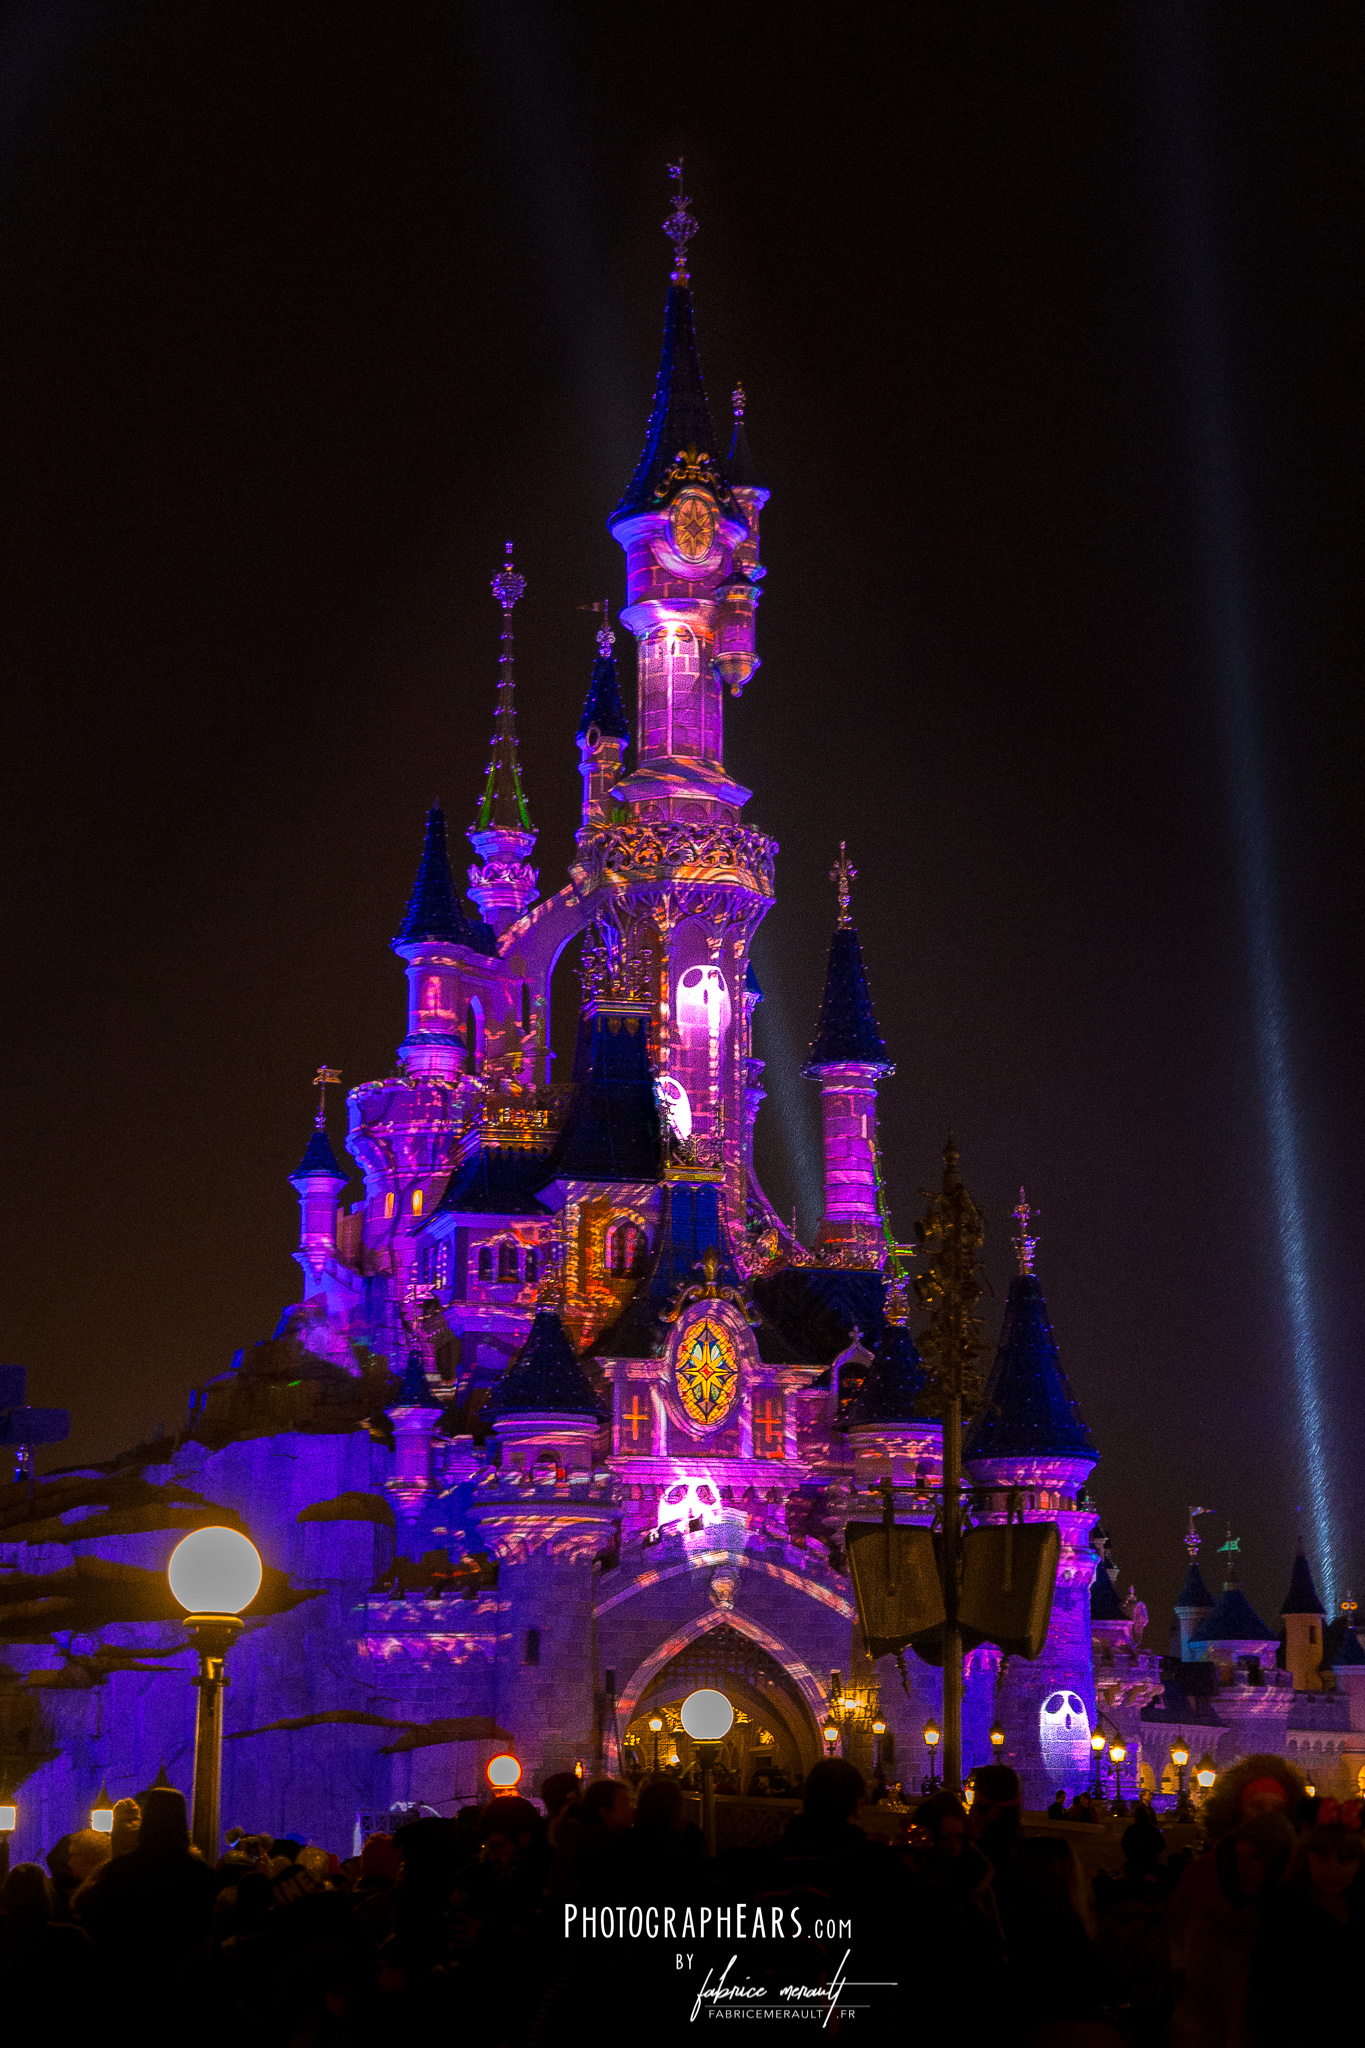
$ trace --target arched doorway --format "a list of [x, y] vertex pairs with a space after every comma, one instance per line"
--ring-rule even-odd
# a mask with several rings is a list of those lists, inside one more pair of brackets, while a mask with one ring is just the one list
[[[796, 1681], [764, 1646], [724, 1622], [691, 1640], [657, 1670], [630, 1706], [628, 1723], [621, 1731], [622, 1760], [626, 1767], [652, 1771], [657, 1738], [660, 1768], [681, 1776], [689, 1772], [695, 1756], [678, 1714], [683, 1700], [694, 1690], [711, 1687], [724, 1693], [735, 1710], [736, 1721], [720, 1759], [720, 1777], [734, 1790], [750, 1791], [757, 1780], [766, 1779], [771, 1790], [794, 1786], [819, 1759], [822, 1744], [811, 1711]], [[648, 1726], [652, 1717], [664, 1721], [658, 1734]]]

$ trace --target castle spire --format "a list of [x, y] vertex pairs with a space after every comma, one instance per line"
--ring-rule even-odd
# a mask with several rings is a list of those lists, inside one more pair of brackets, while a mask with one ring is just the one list
[[1031, 1275], [1034, 1270], [1034, 1255], [1040, 1239], [1036, 1234], [1030, 1234], [1029, 1223], [1033, 1215], [1022, 1185], [1019, 1192], [1019, 1201], [1012, 1213], [1018, 1222], [1018, 1232], [1014, 1240], [1015, 1251], [1020, 1275]]
[[469, 868], [470, 894], [485, 919], [499, 932], [518, 917], [535, 896], [538, 874], [526, 862], [538, 834], [531, 822], [521, 782], [515, 718], [514, 636], [511, 615], [527, 586], [513, 565], [513, 542], [507, 541], [505, 563], [492, 580], [491, 589], [503, 615], [493, 736], [485, 786], [477, 818], [467, 834], [483, 866]]
[[601, 611], [604, 623], [596, 636], [597, 652], [577, 733], [583, 789], [582, 824], [585, 831], [606, 821], [611, 792], [619, 778], [624, 752], [630, 737], [629, 721], [621, 698], [608, 599], [590, 608]]
[[823, 999], [816, 1036], [803, 1072], [821, 1086], [825, 1161], [825, 1209], [816, 1248], [838, 1253], [845, 1262], [881, 1268], [886, 1259], [886, 1242], [879, 1209], [876, 1146], [876, 1086], [880, 1079], [894, 1072], [875, 1020], [856, 929], [851, 921], [849, 889], [856, 872], [841, 841], [838, 859], [830, 873], [838, 891], [838, 920], [831, 940]]

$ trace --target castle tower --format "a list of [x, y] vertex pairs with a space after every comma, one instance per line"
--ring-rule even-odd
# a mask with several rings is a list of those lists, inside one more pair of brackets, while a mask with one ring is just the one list
[[324, 1262], [336, 1254], [336, 1208], [350, 1173], [338, 1163], [325, 1129], [325, 1088], [328, 1080], [337, 1078], [329, 1069], [321, 1069], [318, 1084], [322, 1094], [312, 1135], [297, 1171], [289, 1179], [298, 1196], [300, 1207], [300, 1239], [295, 1256], [305, 1275], [305, 1294], [309, 1283], [316, 1285]]
[[409, 1542], [433, 1488], [432, 1463], [432, 1444], [442, 1411], [429, 1391], [420, 1351], [410, 1351], [397, 1402], [387, 1411], [394, 1430], [395, 1462], [393, 1474], [383, 1483], [405, 1527]]
[[603, 1426], [603, 1409], [573, 1350], [559, 1316], [551, 1309], [538, 1310], [524, 1346], [484, 1406], [483, 1421], [491, 1421], [504, 1475], [516, 1469], [531, 1474], [545, 1461], [558, 1469], [561, 1478], [569, 1472], [591, 1470], [594, 1444]]
[[857, 934], [849, 913], [849, 884], [857, 876], [841, 841], [839, 860], [830, 875], [838, 886], [839, 919], [832, 937], [819, 1025], [804, 1072], [821, 1086], [825, 1173], [825, 1210], [816, 1240], [817, 1252], [841, 1254], [847, 1264], [882, 1267], [886, 1258], [885, 1241], [879, 1210], [876, 1138], [876, 1091], [878, 1079], [894, 1073], [874, 1017]]
[[508, 541], [504, 566], [492, 580], [492, 591], [502, 610], [503, 620], [493, 736], [484, 792], [476, 820], [467, 834], [482, 865], [469, 868], [470, 895], [485, 920], [498, 932], [519, 917], [536, 895], [538, 875], [527, 863], [538, 834], [530, 819], [520, 777], [514, 703], [514, 650], [512, 612], [525, 590], [525, 582], [512, 565], [513, 544]]
[[457, 899], [449, 860], [444, 812], [437, 804], [427, 812], [423, 852], [403, 922], [392, 948], [406, 964], [408, 984], [408, 1031], [398, 1052], [409, 1072], [452, 1082], [465, 1071], [468, 1059], [468, 1004], [463, 998], [468, 965], [461, 952], [496, 959], [496, 936], [489, 924], [466, 917]]
[[758, 516], [767, 493], [755, 482], [742, 435], [736, 453], [748, 481], [733, 487], [714, 430], [698, 358], [686, 249], [696, 227], [681, 193], [678, 167], [674, 205], [664, 228], [675, 246], [660, 366], [642, 456], [608, 527], [626, 554], [627, 604], [620, 617], [637, 640], [638, 699], [635, 767], [592, 801], [604, 818], [588, 815], [579, 842], [581, 874], [620, 884], [596, 925], [610, 993], [648, 973], [653, 1068], [690, 1131], [685, 1169], [724, 1182], [726, 1226], [743, 1234], [747, 1224], [746, 1095], [743, 1000], [752, 934], [773, 899], [774, 844], [739, 820], [750, 793], [728, 774], [723, 757], [723, 701], [726, 683], [735, 695], [754, 670], [753, 627], [758, 579]]
[[734, 496], [743, 512], [749, 529], [746, 537], [735, 545], [732, 573], [718, 589], [725, 602], [717, 623], [717, 666], [736, 699], [761, 664], [754, 648], [754, 616], [761, 594], [761, 581], [766, 573], [759, 561], [759, 515], [770, 494], [759, 482], [750, 453], [745, 424], [746, 401], [742, 385], [737, 385], [732, 395], [734, 428], [726, 469]]
[[1289, 1588], [1281, 1609], [1285, 1630], [1285, 1664], [1292, 1676], [1296, 1692], [1322, 1691], [1324, 1609], [1315, 1588], [1306, 1556], [1300, 1544], [1295, 1557]]
[[1186, 1577], [1174, 1604], [1179, 1628], [1180, 1657], [1182, 1661], [1194, 1661], [1191, 1643], [1202, 1636], [1204, 1626], [1215, 1604], [1198, 1567], [1197, 1555], [1192, 1552]]
[[1021, 1494], [1025, 1520], [1054, 1520], [1061, 1534], [1061, 1553], [1048, 1638], [1036, 1663], [1012, 1658], [1001, 1669], [994, 1708], [1008, 1736], [1003, 1757], [1021, 1773], [1025, 1806], [1043, 1804], [1058, 1785], [1082, 1786], [1091, 1767], [1089, 1740], [1095, 1711], [1089, 1599], [1097, 1561], [1090, 1539], [1097, 1517], [1079, 1498], [1099, 1457], [1061, 1366], [1041, 1284], [1033, 1270], [1037, 1238], [1029, 1235], [1029, 1208], [1021, 1193], [1016, 1249], [1020, 1269], [1010, 1286], [998, 1349], [983, 1403], [965, 1445], [964, 1468], [972, 1485], [993, 1490], [984, 1520], [1003, 1520], [1011, 1489]]
[[1240, 1541], [1229, 1534], [1220, 1551], [1227, 1559], [1225, 1580], [1220, 1596], [1189, 1642], [1196, 1659], [1217, 1663], [1221, 1671], [1220, 1683], [1230, 1687], [1238, 1670], [1251, 1675], [1263, 1668], [1277, 1646], [1276, 1639], [1255, 1614], [1241, 1589], [1238, 1560]]
[[907, 1326], [889, 1320], [860, 1386], [847, 1409], [848, 1441], [858, 1477], [887, 1474], [901, 1484], [937, 1484], [941, 1473], [941, 1425], [923, 1412], [929, 1378]]
[[597, 656], [592, 669], [587, 696], [577, 732], [583, 790], [582, 801], [582, 823], [584, 830], [607, 822], [610, 793], [619, 776], [631, 729], [621, 699], [614, 651], [615, 635], [606, 623], [597, 634]]

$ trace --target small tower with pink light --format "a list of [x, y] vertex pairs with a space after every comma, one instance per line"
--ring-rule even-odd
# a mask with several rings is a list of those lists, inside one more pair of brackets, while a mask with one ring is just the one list
[[299, 1167], [290, 1179], [300, 1203], [300, 1237], [296, 1258], [305, 1276], [305, 1298], [317, 1288], [324, 1263], [335, 1256], [337, 1205], [350, 1173], [338, 1163], [326, 1131], [326, 1088], [339, 1082], [340, 1071], [323, 1065], [313, 1081], [320, 1092], [314, 1130]]
[[614, 649], [615, 638], [605, 601], [602, 606], [604, 623], [597, 635], [597, 653], [577, 734], [582, 782], [582, 827], [586, 832], [607, 822], [612, 789], [620, 777], [623, 759], [630, 736], [629, 721], [621, 699]]
[[481, 865], [469, 867], [469, 893], [484, 920], [499, 932], [517, 919], [536, 896], [538, 875], [528, 862], [538, 834], [531, 822], [521, 780], [516, 731], [513, 610], [525, 592], [525, 581], [513, 565], [513, 543], [507, 542], [505, 563], [492, 580], [492, 590], [503, 614], [494, 728], [484, 791], [475, 822], [467, 833]]
[[887, 1249], [879, 1205], [876, 1126], [876, 1091], [879, 1080], [894, 1073], [873, 1012], [857, 933], [850, 913], [850, 886], [857, 874], [841, 841], [838, 860], [830, 873], [838, 892], [838, 921], [831, 942], [819, 1025], [804, 1072], [821, 1084], [826, 1202], [816, 1244], [817, 1252], [851, 1265], [882, 1267]]

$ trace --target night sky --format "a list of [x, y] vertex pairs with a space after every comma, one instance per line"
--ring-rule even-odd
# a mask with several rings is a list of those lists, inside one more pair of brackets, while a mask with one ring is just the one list
[[106, 1456], [184, 1415], [187, 1396], [297, 1299], [295, 1168], [323, 1059], [354, 1083], [389, 1071], [404, 1027], [402, 970], [390, 952], [433, 797], [466, 823], [486, 764], [499, 620], [487, 586], [511, 534], [529, 591], [516, 616], [522, 755], [545, 889], [560, 886], [578, 813], [576, 727], [597, 623], [577, 608], [624, 585], [606, 526], [644, 438], [667, 278], [665, 162], [680, 151], [700, 228], [691, 261], [713, 410], [742, 376], [767, 506], [760, 674], [728, 716], [728, 762], [756, 791], [748, 816], [780, 840], [779, 901], [756, 945], [768, 1087], [759, 1151], [771, 1196], [812, 1231], [820, 1210], [816, 1091], [797, 1072], [814, 1027], [835, 900], [826, 875], [842, 836], [860, 871], [853, 902], [880, 1022], [899, 1071], [880, 1097], [893, 1216], [907, 1235], [950, 1123], [987, 1222], [994, 1327], [1012, 1268], [1008, 1220], [1021, 1180], [1042, 1213], [1039, 1267], [1072, 1383], [1103, 1455], [1095, 1488], [1122, 1567], [1165, 1630], [1189, 1504], [1208, 1505], [1242, 1538], [1248, 1596], [1275, 1623], [1307, 1502], [1235, 829], [1216, 563], [1241, 565], [1244, 629], [1318, 1315], [1341, 1590], [1365, 1582], [1362, 1467], [1361, 476], [1362, 23], [1347, 8], [640, 6], [47, 5], [11, 5], [0, 23], [0, 339], [4, 1201], [3, 1357], [30, 1367], [30, 1399], [72, 1409], [71, 1457]]

